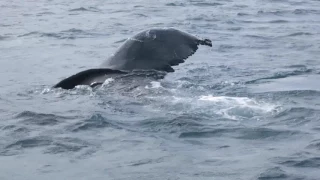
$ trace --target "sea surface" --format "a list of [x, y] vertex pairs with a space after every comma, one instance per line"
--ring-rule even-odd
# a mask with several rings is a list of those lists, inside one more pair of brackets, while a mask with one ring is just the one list
[[[66, 0], [0, 0], [0, 180], [38, 180], [42, 179], [89, 180], [276, 180], [320, 180], [320, 0], [178, 0], [174, 1], [136, 0]], [[50, 88], [61, 80], [80, 71], [97, 67], [113, 53], [124, 41], [140, 31], [154, 27], [173, 27], [213, 41], [213, 48], [201, 46], [197, 52], [184, 63], [174, 67], [175, 72], [167, 74], [162, 80], [141, 76], [124, 79], [108, 79], [103, 86], [93, 89], [82, 85], [72, 90], [54, 89]]]

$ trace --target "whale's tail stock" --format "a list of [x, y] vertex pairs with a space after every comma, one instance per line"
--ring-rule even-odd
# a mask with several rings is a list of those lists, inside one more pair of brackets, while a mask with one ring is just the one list
[[85, 70], [67, 78], [61, 81], [52, 87], [56, 88], [71, 89], [78, 85], [87, 85], [94, 87], [105, 82], [106, 79], [116, 76], [120, 74], [124, 74], [138, 70], [152, 70], [168, 72], [174, 72], [173, 67], [185, 62], [186, 59], [197, 51], [199, 45], [203, 45], [212, 47], [212, 41], [209, 39], [202, 39], [185, 32], [172, 28], [165, 29], [159, 28], [148, 29], [133, 36], [123, 43], [116, 52], [100, 65], [101, 68]]
[[92, 87], [94, 87], [98, 85], [103, 84], [105, 80], [114, 76], [120, 75], [123, 74], [127, 74], [127, 72], [122, 71], [118, 70], [114, 70], [105, 68], [100, 68], [96, 69], [90, 69], [83, 71], [80, 72], [60, 81], [60, 82], [53, 86], [53, 88], [72, 89], [76, 86], [81, 85], [89, 85]]

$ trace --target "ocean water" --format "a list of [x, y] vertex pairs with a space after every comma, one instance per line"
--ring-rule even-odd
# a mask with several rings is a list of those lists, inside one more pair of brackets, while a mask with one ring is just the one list
[[[278, 179], [303, 180], [318, 180], [320, 176], [320, 0], [314, 0], [214, 0], [156, 1], [136, 0], [82, 1], [42, 0], [15, 1], [1, 0], [0, 8], [0, 180], [51, 179], [90, 180], [108, 179], [113, 180], [195, 180], [254, 180]], [[175, 72], [167, 74], [163, 80], [140, 76], [124, 79], [108, 79], [101, 88], [92, 89], [84, 86], [71, 90], [51, 89], [53, 85], [62, 79], [83, 70], [96, 67], [115, 51], [125, 40], [138, 32], [153, 27], [173, 27], [213, 41], [213, 48], [202, 47], [184, 63], [174, 67]]]

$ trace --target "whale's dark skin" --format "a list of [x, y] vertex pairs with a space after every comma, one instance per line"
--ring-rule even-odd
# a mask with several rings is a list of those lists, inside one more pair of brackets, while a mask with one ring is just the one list
[[78, 85], [88, 85], [92, 87], [103, 83], [107, 79], [114, 76], [128, 73], [134, 70], [153, 70], [169, 72], [175, 72], [172, 67], [184, 62], [188, 57], [195, 53], [199, 45], [206, 45], [212, 47], [212, 42], [208, 39], [200, 39], [190, 34], [173, 28], [169, 28], [163, 29], [160, 28], [156, 29], [151, 29], [143, 31], [128, 39], [115, 53], [99, 66], [101, 68], [85, 70], [63, 80], [55, 85], [54, 88], [72, 89]]
[[63, 80], [58, 83], [54, 86], [54, 88], [58, 88], [60, 87], [64, 89], [73, 89], [75, 86], [80, 85], [88, 85], [92, 87], [96, 86], [103, 83], [107, 78], [111, 78], [111, 77], [123, 74], [127, 74], [127, 72], [117, 70], [98, 68], [100, 69], [91, 69], [83, 71], [82, 71]]

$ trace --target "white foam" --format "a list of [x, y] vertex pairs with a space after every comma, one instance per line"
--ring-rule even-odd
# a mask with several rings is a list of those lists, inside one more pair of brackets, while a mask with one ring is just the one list
[[150, 30], [147, 30], [145, 34], [147, 37], [150, 37]]
[[144, 41], [133, 38], [127, 38], [130, 40], [135, 41], [142, 42]]
[[152, 38], [153, 40], [156, 39], [156, 34], [152, 33], [151, 34], [149, 29], [148, 31], [146, 31], [145, 35], [146, 33], [146, 37]]
[[46, 94], [52, 91], [52, 89], [50, 88], [46, 88], [42, 90], [41, 94]]
[[155, 81], [151, 81], [153, 82], [150, 82], [151, 86], [150, 88], [148, 85], [144, 88], [149, 89], [154, 88], [152, 89], [157, 89], [162, 87], [160, 82]]
[[215, 96], [209, 95], [207, 96], [200, 96], [199, 100], [202, 101], [206, 101], [212, 103], [213, 103], [216, 112], [221, 115], [227, 118], [236, 120], [244, 118], [250, 118], [256, 116], [262, 116], [272, 112], [276, 110], [278, 106], [274, 104], [270, 104], [265, 102], [260, 102], [256, 100], [246, 97], [237, 97], [219, 96]]
[[236, 97], [220, 96], [215, 96], [209, 95], [207, 96], [200, 96], [199, 100], [210, 101], [218, 103], [231, 103], [233, 104], [244, 105], [256, 103], [251, 99], [246, 97]]
[[113, 78], [109, 78], [107, 79], [106, 79], [102, 85], [102, 87], [103, 87], [109, 84], [115, 80]]
[[85, 90], [89, 90], [90, 88], [90, 86], [86, 85], [77, 85], [76, 84], [75, 89]]

